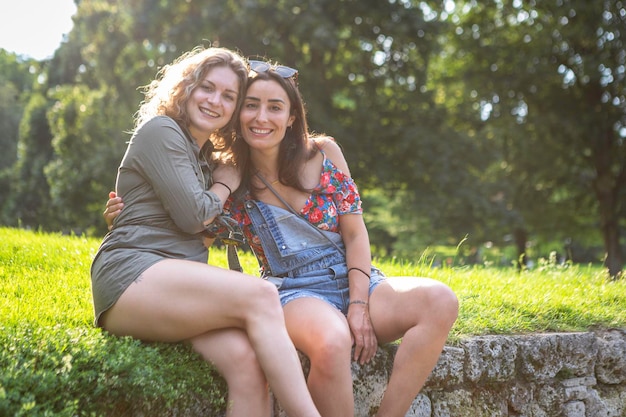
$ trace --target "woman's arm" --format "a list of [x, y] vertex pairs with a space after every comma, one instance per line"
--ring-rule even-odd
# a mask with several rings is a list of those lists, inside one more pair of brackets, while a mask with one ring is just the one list
[[[133, 156], [128, 167], [136, 170], [148, 182], [167, 213], [179, 228], [188, 233], [199, 233], [222, 211], [223, 199], [229, 194], [225, 187], [218, 191], [219, 185], [214, 185], [216, 192], [209, 191], [204, 181], [200, 165], [195, 154], [197, 150], [174, 121], [165, 117], [159, 117], [143, 126], [134, 139], [128, 152]], [[131, 203], [126, 194], [126, 204]]]
[[[346, 259], [348, 270], [350, 301], [347, 318], [355, 342], [354, 359], [362, 363], [369, 361], [375, 355], [377, 348], [377, 341], [369, 315], [369, 286], [371, 266], [371, 254], [369, 236], [361, 212], [341, 214], [339, 218], [340, 229], [343, 241], [346, 248]], [[346, 186], [354, 193], [359, 193], [351, 180], [349, 168], [342, 151], [333, 138], [323, 138], [318, 140], [318, 145], [323, 149], [327, 156], [346, 177], [346, 181], [350, 181], [352, 187]]]
[[356, 214], [345, 214], [340, 217], [340, 228], [343, 241], [346, 248], [346, 257], [350, 287], [350, 298], [351, 302], [358, 301], [368, 302], [369, 296], [369, 279], [371, 268], [371, 257], [369, 237], [362, 215]]

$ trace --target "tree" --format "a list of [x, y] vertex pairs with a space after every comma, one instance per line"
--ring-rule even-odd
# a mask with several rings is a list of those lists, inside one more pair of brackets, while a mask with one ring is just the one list
[[[481, 161], [474, 158], [473, 144], [446, 126], [447, 116], [444, 108], [435, 104], [432, 90], [426, 88], [431, 60], [438, 54], [438, 34], [445, 30], [447, 23], [425, 20], [422, 9], [405, 2], [358, 1], [280, 2], [264, 0], [250, 2], [244, 14], [238, 1], [185, 2], [175, 5], [155, 0], [140, 0], [131, 3], [119, 0], [91, 0], [79, 2], [74, 28], [47, 67], [49, 93], [53, 110], [49, 114], [55, 154], [46, 172], [56, 206], [76, 208], [78, 218], [88, 218], [76, 204], [72, 189], [86, 189], [75, 174], [92, 158], [99, 163], [111, 163], [84, 150], [85, 141], [115, 150], [118, 135], [100, 128], [90, 131], [98, 123], [86, 123], [83, 117], [133, 113], [140, 99], [135, 87], [148, 83], [161, 65], [201, 42], [241, 50], [244, 55], [266, 57], [300, 69], [301, 89], [308, 104], [312, 129], [334, 135], [343, 147], [362, 188], [382, 187], [390, 200], [402, 197], [406, 204], [398, 204], [394, 211], [403, 224], [393, 236], [401, 246], [415, 241], [416, 235], [424, 245], [453, 233], [459, 240], [476, 221], [479, 210], [468, 216], [467, 197], [479, 201], [469, 190], [475, 181], [473, 176], [481, 170]], [[111, 126], [127, 126], [122, 122], [110, 120]], [[82, 105], [88, 108], [79, 114], [76, 110]], [[114, 173], [117, 162], [107, 167]], [[75, 85], [81, 88], [66, 88], [61, 85]], [[95, 114], [89, 106], [99, 105]], [[70, 156], [74, 151], [81, 157]]]
[[[266, 56], [299, 69], [300, 86], [308, 106], [310, 125], [315, 131], [333, 134], [344, 148], [353, 174], [363, 189], [381, 187], [387, 195], [386, 210], [393, 210], [402, 223], [393, 234], [399, 246], [416, 246], [416, 236], [422, 246], [452, 235], [457, 242], [469, 232], [477, 231], [481, 212], [467, 208], [481, 205], [482, 197], [469, 191], [476, 187], [476, 175], [482, 171], [483, 159], [467, 136], [454, 131], [447, 126], [448, 118], [445, 107], [435, 104], [433, 90], [427, 87], [433, 58], [440, 52], [439, 35], [447, 30], [448, 24], [434, 20], [426, 21], [422, 8], [403, 1], [321, 1], [304, 3], [293, 1], [278, 2], [265, 0], [250, 3], [246, 13], [241, 13], [239, 2], [227, 1], [210, 22], [220, 29], [219, 43], [229, 47], [237, 46], [247, 54]], [[390, 204], [401, 196], [403, 204]]]
[[[258, 0], [242, 3], [234, 0], [169, 3], [159, 0], [84, 0], [79, 3], [74, 28], [51, 61], [42, 63], [41, 91], [47, 110], [31, 116], [47, 117], [49, 147], [33, 148], [47, 165], [40, 191], [58, 209], [77, 211], [58, 220], [64, 228], [104, 227], [99, 214], [123, 152], [124, 132], [132, 128], [132, 116], [142, 98], [137, 88], [150, 82], [160, 67], [198, 44], [217, 45], [240, 50], [244, 56], [263, 57], [297, 68], [312, 129], [337, 137], [366, 199], [366, 210], [377, 218], [372, 221], [381, 251], [412, 254], [418, 247], [443, 242], [456, 244], [468, 235], [474, 243], [516, 233], [521, 253], [525, 252], [525, 234], [542, 239], [586, 238], [601, 229], [609, 247], [619, 249], [619, 228], [624, 226], [624, 56], [620, 28], [623, 18], [621, 3], [607, 0], [592, 4], [579, 0], [559, 0], [555, 3], [489, 0], [461, 2], [430, 0], [320, 0], [315, 2]], [[606, 263], [613, 274], [620, 260], [611, 248]], [[28, 176], [14, 176], [22, 190], [33, 189]], [[40, 223], [51, 224], [48, 218], [39, 218]]]
[[626, 16], [626, 10], [620, 1], [561, 0], [556, 2], [492, 1], [457, 2], [453, 17], [458, 25], [455, 36], [447, 38], [447, 54], [444, 64], [456, 70], [448, 77], [462, 80], [464, 108], [474, 106], [477, 117], [468, 122], [483, 140], [497, 147], [503, 182], [500, 192], [506, 203], [517, 215], [521, 229], [532, 228], [538, 232], [557, 234], [563, 238], [579, 229], [585, 231], [591, 226], [589, 220], [595, 216], [603, 237], [606, 254], [605, 264], [612, 278], [620, 277], [623, 261], [620, 245], [620, 228], [625, 224], [624, 199], [626, 192], [626, 56], [622, 35]]
[[0, 148], [2, 152], [0, 156], [0, 197], [0, 214], [0, 221], [4, 223], [11, 223], [10, 202], [9, 198], [12, 180], [11, 169], [18, 159], [17, 148], [20, 121], [23, 115], [25, 102], [29, 98], [29, 94], [32, 90], [35, 82], [35, 74], [39, 64], [32, 60], [24, 60], [15, 54], [0, 50]]
[[129, 135], [123, 131], [130, 125], [130, 119], [125, 108], [116, 106], [117, 100], [116, 92], [104, 89], [97, 91], [77, 86], [60, 88], [54, 95], [56, 102], [48, 115], [53, 136], [53, 156], [45, 168], [46, 179], [49, 185], [51, 205], [60, 218], [60, 224], [70, 228], [76, 232], [87, 232], [102, 231], [104, 227], [101, 214], [104, 200], [109, 190], [114, 189], [116, 171], [113, 167], [117, 167], [125, 148]]
[[[361, 1], [283, 2], [263, 1], [251, 2], [243, 14], [237, 1], [211, 1], [182, 3], [175, 6], [152, 0], [144, 0], [131, 3], [112, 0], [81, 1], [75, 19], [75, 28], [52, 62], [65, 68], [62, 74], [74, 74], [74, 81], [95, 90], [117, 92], [117, 99], [102, 102], [130, 108], [133, 102], [128, 87], [147, 83], [154, 75], [157, 66], [170, 61], [182, 51], [204, 42], [240, 50], [247, 56], [263, 56], [298, 68], [303, 82], [301, 87], [309, 106], [311, 126], [316, 130], [333, 134], [346, 150], [356, 176], [365, 188], [384, 184], [389, 195], [401, 192], [411, 195], [434, 196], [430, 198], [412, 198], [412, 210], [405, 210], [403, 216], [407, 223], [415, 224], [417, 216], [427, 215], [437, 219], [436, 224], [446, 226], [453, 224], [443, 219], [441, 207], [449, 204], [436, 197], [457, 198], [457, 207], [462, 207], [463, 186], [458, 178], [467, 178], [467, 141], [461, 148], [449, 145], [452, 141], [462, 143], [463, 137], [444, 127], [445, 114], [433, 106], [431, 92], [424, 90], [429, 61], [436, 52], [437, 32], [441, 23], [424, 21], [421, 10], [396, 2]], [[57, 172], [72, 172], [70, 157], [57, 157], [54, 164]], [[73, 116], [61, 113], [73, 107], [59, 106], [54, 123]], [[51, 67], [56, 79], [68, 79]], [[450, 227], [440, 227], [440, 236]], [[81, 50], [80, 58], [70, 51]], [[86, 131], [81, 134], [86, 137], [95, 133]]]
[[37, 228], [44, 224], [55, 226], [54, 213], [49, 211], [48, 187], [43, 171], [45, 166], [52, 156], [51, 137], [46, 115], [49, 104], [45, 97], [33, 92], [25, 109], [19, 128], [18, 157], [12, 171], [10, 194], [7, 203], [10, 208], [9, 212], [15, 215], [11, 224], [19, 222], [22, 226]]

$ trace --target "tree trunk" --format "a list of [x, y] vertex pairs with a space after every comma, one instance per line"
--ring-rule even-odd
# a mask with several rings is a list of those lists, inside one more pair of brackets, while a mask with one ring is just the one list
[[600, 193], [597, 186], [596, 191], [598, 198], [600, 209], [600, 220], [606, 255], [604, 264], [609, 272], [611, 279], [618, 279], [623, 277], [622, 269], [623, 261], [620, 245], [620, 232], [618, 227], [619, 223], [617, 212], [617, 205], [612, 196], [613, 193]]
[[519, 271], [523, 270], [527, 266], [527, 262], [526, 245], [528, 238], [528, 234], [524, 228], [519, 227], [519, 228], [514, 229], [513, 233], [514, 237], [515, 244], [517, 249], [517, 257], [516, 264]]
[[599, 206], [600, 224], [603, 237], [606, 256], [604, 263], [608, 271], [611, 278], [615, 280], [623, 277], [622, 269], [623, 261], [620, 245], [619, 216], [619, 210], [618, 197], [622, 182], [626, 176], [625, 168], [622, 166], [619, 174], [615, 176], [611, 171], [611, 158], [613, 150], [611, 146], [612, 134], [612, 130], [605, 134], [604, 140], [599, 141], [594, 158], [594, 163], [597, 174], [597, 176], [593, 183], [593, 187], [598, 201]]
[[607, 252], [605, 263], [611, 278], [615, 280], [625, 277], [622, 270], [623, 258], [619, 244], [619, 231], [615, 225], [615, 229], [605, 231], [605, 244]]

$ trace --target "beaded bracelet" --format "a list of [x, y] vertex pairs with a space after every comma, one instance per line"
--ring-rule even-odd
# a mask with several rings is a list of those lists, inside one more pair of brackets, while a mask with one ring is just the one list
[[371, 279], [370, 274], [367, 273], [363, 270], [359, 268], [355, 267], [352, 267], [348, 269], [348, 273], [353, 270], [356, 270], [360, 272], [366, 276], [369, 278], [367, 279]]
[[368, 302], [361, 300], [353, 300], [349, 302], [349, 305], [354, 304], [359, 304], [367, 306], [368, 304]]

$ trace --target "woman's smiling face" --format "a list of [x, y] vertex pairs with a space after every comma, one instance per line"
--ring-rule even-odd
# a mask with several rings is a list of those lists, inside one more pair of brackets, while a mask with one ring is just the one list
[[240, 114], [241, 132], [246, 143], [253, 149], [266, 149], [279, 146], [285, 135], [287, 129], [293, 122], [295, 117], [291, 115], [291, 104], [286, 92], [275, 80], [259, 80], [252, 83], [248, 88]]
[[217, 130], [223, 128], [231, 119], [237, 106], [239, 79], [234, 71], [226, 66], [219, 66], [210, 70], [202, 81], [192, 92], [186, 106], [190, 122], [189, 129], [196, 140], [206, 140]]

